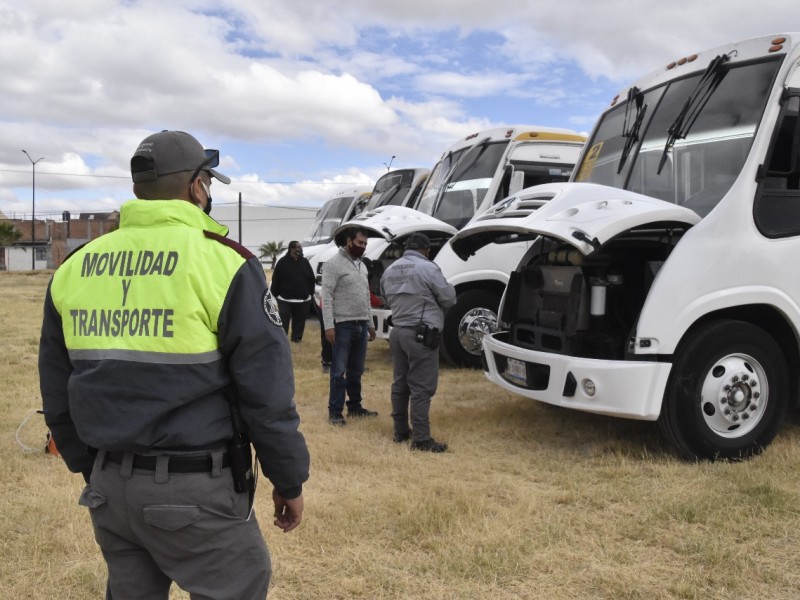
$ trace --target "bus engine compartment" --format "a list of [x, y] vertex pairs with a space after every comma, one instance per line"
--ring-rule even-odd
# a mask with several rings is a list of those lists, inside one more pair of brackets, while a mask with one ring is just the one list
[[510, 277], [499, 317], [499, 329], [508, 331], [504, 334], [496, 334], [504, 341], [521, 348], [588, 358], [622, 360], [628, 351], [628, 341], [634, 333], [637, 320], [651, 286], [659, 270], [690, 225], [682, 223], [663, 223], [630, 230], [614, 238], [586, 257], [573, 246], [551, 238], [539, 237]]

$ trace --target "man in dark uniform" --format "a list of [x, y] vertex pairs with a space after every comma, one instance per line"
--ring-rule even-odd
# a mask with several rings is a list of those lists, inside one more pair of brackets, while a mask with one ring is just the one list
[[97, 541], [108, 564], [107, 598], [167, 599], [172, 580], [196, 598], [265, 599], [271, 573], [269, 554], [252, 510], [253, 477], [248, 442], [236, 433], [246, 434], [254, 447], [264, 474], [274, 485], [275, 525], [287, 533], [299, 525], [303, 511], [302, 485], [308, 477], [309, 457], [293, 398], [294, 386], [290, 349], [257, 257], [225, 237], [227, 229], [208, 217], [211, 179], [231, 181], [216, 170], [219, 152], [204, 149], [196, 139], [181, 131], [161, 131], [144, 139], [130, 161], [135, 199], [121, 206], [120, 228], [76, 250], [55, 273], [47, 290], [39, 355], [40, 382], [46, 422], [70, 471], [82, 473], [87, 483], [79, 502], [89, 508]]
[[[429, 412], [431, 400], [437, 389], [439, 361], [438, 336], [443, 326], [443, 310], [455, 304], [456, 294], [454, 287], [447, 282], [437, 265], [428, 259], [431, 243], [424, 233], [413, 233], [407, 240], [404, 255], [388, 267], [381, 278], [381, 289], [391, 309], [393, 326], [390, 336], [394, 375], [391, 389], [392, 415], [394, 423], [394, 440], [400, 443], [412, 438], [411, 449], [438, 453], [447, 450], [447, 444], [435, 441], [430, 434]], [[409, 428], [409, 411], [411, 424]]]
[[302, 247], [298, 241], [291, 241], [286, 255], [277, 262], [272, 276], [271, 291], [273, 296], [277, 301], [280, 315], [284, 329], [288, 336], [291, 322], [291, 342], [301, 343], [305, 326], [305, 322], [309, 315], [315, 286], [315, 278], [310, 263], [304, 258]]

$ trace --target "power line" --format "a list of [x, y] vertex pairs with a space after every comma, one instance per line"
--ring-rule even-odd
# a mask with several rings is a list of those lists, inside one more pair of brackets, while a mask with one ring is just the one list
[[[114, 212], [119, 209], [106, 210], [90, 209], [73, 209], [66, 211], [37, 211], [37, 220], [46, 220], [48, 217], [55, 221], [54, 217], [62, 217], [64, 212], [77, 215], [81, 214], [104, 213]], [[313, 218], [313, 214], [308, 216], [286, 217], [249, 217], [243, 216], [240, 221], [244, 223], [265, 222], [292, 221], [307, 221]], [[309, 212], [318, 210], [318, 208], [310, 207], [264, 207], [267, 208], [274, 208], [296, 210], [301, 210]], [[235, 223], [239, 222], [238, 217], [224, 218], [225, 219], [216, 218], [212, 215], [218, 223]], [[6, 215], [8, 218], [17, 219], [16, 215], [21, 214], [23, 218], [29, 215], [24, 211], [12, 211], [11, 216]], [[215, 206], [235, 206], [235, 204], [227, 203], [215, 203]]]
[[[365, 183], [362, 181], [342, 181], [336, 182], [322, 181], [253, 181], [231, 179], [232, 183], [248, 185], [260, 185], [264, 184], [277, 185], [360, 185]], [[122, 179], [130, 181], [130, 176], [106, 175], [94, 174], [72, 173], [57, 172], [37, 171], [38, 175], [46, 175], [85, 178], [112, 179]], [[0, 172], [27, 174], [27, 171], [12, 169], [4, 169], [0, 168]]]

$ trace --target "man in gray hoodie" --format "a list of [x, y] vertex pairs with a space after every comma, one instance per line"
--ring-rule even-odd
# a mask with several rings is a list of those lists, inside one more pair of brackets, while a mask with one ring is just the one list
[[326, 339], [334, 346], [330, 373], [329, 422], [334, 425], [346, 425], [343, 410], [347, 396], [347, 417], [366, 417], [377, 416], [377, 412], [368, 410], [362, 406], [361, 381], [367, 350], [367, 342], [375, 339], [376, 333], [371, 321], [367, 266], [361, 260], [367, 245], [367, 237], [362, 229], [352, 228], [343, 235], [343, 244], [336, 255], [325, 263], [322, 274], [322, 308]]

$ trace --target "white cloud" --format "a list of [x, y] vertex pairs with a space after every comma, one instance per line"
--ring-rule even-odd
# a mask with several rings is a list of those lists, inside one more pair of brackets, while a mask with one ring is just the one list
[[435, 90], [440, 94], [458, 97], [483, 97], [494, 96], [505, 93], [516, 88], [525, 78], [517, 74], [487, 72], [471, 74], [465, 74], [445, 71], [422, 75], [416, 79], [420, 91]]
[[[705, 3], [610, 0], [600, 3], [515, 0], [461, 0], [385, 2], [370, 0], [300, 3], [289, 0], [77, 0], [0, 0], [0, 119], [4, 134], [0, 149], [0, 210], [27, 206], [30, 165], [20, 148], [47, 159], [37, 166], [37, 187], [55, 209], [78, 202], [75, 190], [85, 190], [80, 202], [108, 206], [130, 196], [128, 157], [140, 139], [161, 127], [192, 131], [205, 144], [223, 149], [240, 142], [309, 154], [308, 166], [293, 168], [294, 179], [322, 181], [318, 190], [306, 182], [298, 186], [248, 183], [269, 179], [249, 157], [227, 153], [222, 162], [229, 175], [246, 186], [260, 185], [265, 199], [318, 200], [328, 188], [326, 158], [345, 151], [354, 153], [353, 165], [337, 166], [342, 177], [376, 177], [387, 156], [397, 155], [404, 166], [430, 165], [447, 146], [464, 134], [516, 119], [475, 108], [483, 98], [522, 99], [535, 115], [538, 108], [560, 109], [564, 122], [551, 124], [588, 130], [604, 105], [595, 97], [609, 85], [620, 86], [675, 58], [734, 39], [778, 32], [796, 11], [794, 0], [763, 0], [756, 9], [745, 0], [709, 0]], [[492, 46], [473, 48], [474, 58], [461, 53], [465, 48], [443, 44], [442, 39], [467, 40], [474, 31], [491, 32]], [[219, 185], [214, 194], [234, 199], [236, 190]]]

